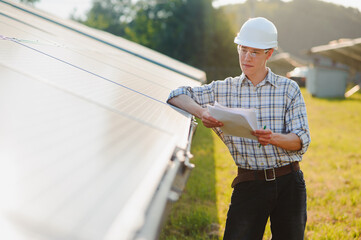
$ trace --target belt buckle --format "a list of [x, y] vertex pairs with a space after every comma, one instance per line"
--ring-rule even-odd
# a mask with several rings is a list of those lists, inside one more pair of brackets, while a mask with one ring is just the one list
[[[265, 179], [267, 181], [274, 181], [276, 178], [275, 173], [275, 169], [273, 168], [267, 168], [269, 169], [264, 169]], [[273, 175], [273, 177], [272, 178], [268, 178], [267, 174], [267, 170], [269, 170], [272, 169]]]

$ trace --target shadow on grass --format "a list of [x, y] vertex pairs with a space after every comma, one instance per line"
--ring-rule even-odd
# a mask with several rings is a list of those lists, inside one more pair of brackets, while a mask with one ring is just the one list
[[312, 96], [312, 98], [320, 100], [325, 100], [323, 101], [332, 102], [330, 103], [334, 102], [338, 103], [338, 102], [342, 103], [343, 102], [361, 102], [361, 98], [356, 96], [354, 97], [352, 96], [348, 98], [321, 98]]
[[218, 223], [216, 199], [215, 159], [214, 158], [214, 144], [211, 130], [206, 128], [200, 123], [197, 128], [196, 132], [193, 139], [191, 152], [195, 156], [192, 160], [195, 166], [188, 181], [185, 189], [179, 201], [173, 205], [171, 212], [160, 236], [160, 240], [193, 239], [191, 240], [202, 239], [218, 239]]
[[304, 88], [303, 93], [304, 91], [304, 95], [309, 95], [312, 99], [316, 99], [325, 101], [330, 102], [349, 102], [361, 102], [361, 95], [360, 93], [356, 93], [347, 98], [343, 97], [332, 97], [334, 98], [326, 97], [318, 97], [314, 96], [307, 92], [307, 94], [305, 89]]

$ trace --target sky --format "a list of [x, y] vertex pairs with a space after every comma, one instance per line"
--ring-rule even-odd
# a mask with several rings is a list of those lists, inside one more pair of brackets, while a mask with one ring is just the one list
[[[75, 12], [75, 16], [83, 16], [86, 11], [91, 7], [92, 0], [40, 0], [40, 2], [36, 3], [35, 6], [36, 7], [49, 12], [60, 17], [65, 18], [69, 18], [70, 14]], [[347, 7], [351, 7], [358, 8], [361, 12], [361, 0], [322, 0], [322, 1], [334, 3], [340, 5]], [[246, 0], [214, 0], [213, 5], [216, 7], [227, 4], [238, 3], [242, 3]], [[286, 1], [291, 1], [289, 0], [283, 0]]]

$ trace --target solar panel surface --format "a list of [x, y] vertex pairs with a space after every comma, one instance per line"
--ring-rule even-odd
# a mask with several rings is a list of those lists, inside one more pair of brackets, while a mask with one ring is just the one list
[[[186, 149], [188, 144], [191, 115], [179, 113], [165, 103], [170, 90], [180, 85], [199, 85], [200, 83], [176, 71], [103, 42], [38, 16], [39, 12], [17, 4], [0, 1], [0, 114], [0, 186], [2, 190], [0, 223], [9, 230], [0, 234], [1, 239], [11, 236], [15, 239], [130, 239], [143, 224], [145, 213], [169, 165], [175, 148]], [[113, 41], [120, 38], [79, 26], [82, 31]], [[119, 42], [130, 51], [134, 50], [134, 42], [127, 46], [127, 41]], [[78, 24], [69, 22], [73, 29]], [[35, 13], [23, 11], [14, 5]], [[152, 52], [154, 59], [158, 60], [156, 53]], [[53, 17], [54, 21], [64, 22]], [[137, 45], [136, 50], [144, 48]], [[187, 69], [183, 65], [178, 69]]]

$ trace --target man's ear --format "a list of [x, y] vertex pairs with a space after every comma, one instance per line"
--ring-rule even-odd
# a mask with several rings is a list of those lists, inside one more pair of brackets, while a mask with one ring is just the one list
[[270, 49], [267, 53], [267, 60], [269, 60], [269, 59], [272, 55], [274, 51], [273, 47], [272, 49]]

